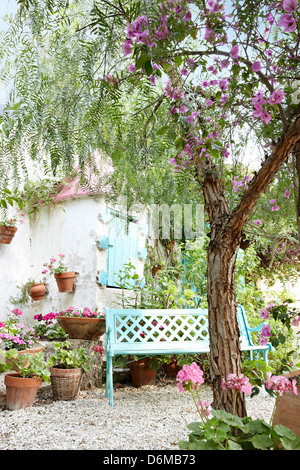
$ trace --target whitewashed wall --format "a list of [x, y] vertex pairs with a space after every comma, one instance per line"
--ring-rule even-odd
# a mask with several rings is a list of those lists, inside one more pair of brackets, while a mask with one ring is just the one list
[[[116, 295], [121, 291], [113, 288], [102, 287], [96, 282], [97, 272], [107, 268], [106, 251], [100, 251], [97, 245], [97, 239], [108, 234], [108, 227], [102, 216], [106, 210], [106, 206], [103, 196], [92, 197], [84, 196], [41, 207], [33, 221], [29, 224], [28, 220], [20, 226], [11, 244], [9, 245], [0, 244], [0, 320], [5, 320], [8, 314], [15, 306], [10, 303], [10, 296], [16, 297], [19, 293], [15, 286], [26, 283], [28, 279], [33, 278], [38, 281], [44, 277], [40, 272], [44, 269], [43, 263], [48, 262], [52, 256], [56, 257], [60, 253], [65, 254], [65, 261], [70, 270], [79, 272], [75, 293], [59, 293], [53, 275], [47, 279], [49, 294], [42, 300], [28, 303], [25, 307], [20, 307], [23, 312], [22, 321], [29, 326], [32, 322], [34, 315], [41, 313], [43, 315], [51, 311], [56, 312], [72, 306], [77, 308], [90, 307], [115, 307]], [[139, 246], [144, 246], [146, 234], [140, 233]], [[143, 262], [141, 259], [137, 267], [140, 275], [143, 271]]]

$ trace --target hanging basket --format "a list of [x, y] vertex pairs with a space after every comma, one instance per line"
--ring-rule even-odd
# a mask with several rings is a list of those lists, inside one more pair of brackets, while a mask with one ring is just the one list
[[56, 400], [67, 400], [67, 401], [76, 399], [80, 389], [80, 384], [82, 373], [81, 368], [74, 369], [70, 369], [56, 368], [53, 367], [49, 369], [51, 373], [50, 378], [52, 389], [53, 399]]
[[10, 244], [15, 234], [18, 229], [17, 227], [10, 226], [0, 225], [0, 243], [5, 244]]
[[75, 272], [63, 272], [65, 273], [60, 273], [54, 274], [59, 292], [63, 292], [67, 293], [74, 292], [75, 290], [75, 281], [79, 273]]

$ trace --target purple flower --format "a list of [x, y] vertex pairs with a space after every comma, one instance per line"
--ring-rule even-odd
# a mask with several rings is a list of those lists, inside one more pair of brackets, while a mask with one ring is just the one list
[[271, 121], [272, 117], [271, 117], [270, 113], [269, 113], [266, 111], [264, 111], [261, 115], [261, 117], [260, 115], [261, 120], [265, 121], [266, 125], [267, 124]]
[[279, 21], [278, 26], [284, 28], [284, 32], [292, 32], [296, 29], [297, 23], [295, 18], [290, 14], [285, 14], [283, 15], [282, 15]]
[[283, 7], [285, 11], [289, 13], [293, 12], [297, 10], [297, 0], [283, 0]]
[[277, 211], [281, 208], [277, 205], [272, 206], [272, 210], [271, 208], [272, 211]]
[[271, 95], [269, 100], [268, 102], [272, 105], [270, 106], [274, 106], [274, 104], [279, 104], [284, 99], [285, 93], [284, 94], [283, 90], [275, 90]]
[[152, 85], [156, 84], [155, 83], [156, 78], [152, 73], [149, 77], [149, 79]]
[[238, 44], [235, 44], [232, 48], [230, 54], [231, 58], [236, 59], [238, 59], [239, 55], [239, 48]]
[[181, 69], [180, 73], [184, 76], [188, 76], [189, 73], [187, 69], [186, 68], [182, 68], [184, 69]]
[[131, 64], [129, 64], [128, 68], [130, 72], [135, 72], [136, 70], [136, 69], [135, 65]]
[[227, 90], [228, 86], [228, 82], [227, 79], [222, 79], [219, 81], [219, 85], [220, 89], [224, 91]]
[[257, 72], [261, 70], [261, 63], [258, 61], [256, 61], [256, 63], [255, 61], [251, 67], [251, 69], [255, 72]]
[[288, 189], [286, 189], [284, 195], [284, 197], [289, 198], [290, 197], [290, 193]]
[[262, 225], [262, 221], [259, 219], [257, 219], [253, 222], [257, 225]]
[[128, 40], [125, 40], [122, 46], [124, 51], [124, 56], [128, 55], [132, 53], [132, 46], [131, 48], [132, 44], [133, 44], [131, 39], [126, 39]]

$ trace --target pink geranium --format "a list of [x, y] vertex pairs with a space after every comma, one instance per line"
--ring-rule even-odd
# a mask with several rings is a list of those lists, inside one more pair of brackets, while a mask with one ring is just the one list
[[250, 382], [248, 377], [247, 377], [242, 374], [238, 375], [234, 374], [229, 374], [226, 381], [225, 382], [224, 378], [221, 385], [223, 390], [227, 389], [230, 390], [242, 391], [243, 392], [250, 395], [252, 391], [252, 386]]
[[265, 385], [268, 390], [272, 389], [275, 393], [279, 394], [282, 393], [291, 392], [297, 395], [298, 393], [296, 384], [296, 380], [294, 378], [291, 382], [287, 377], [281, 376], [277, 376], [273, 375], [273, 377], [271, 372], [267, 372], [267, 380], [265, 381]]
[[184, 365], [182, 369], [178, 373], [176, 379], [180, 392], [187, 390], [194, 390], [198, 389], [199, 385], [204, 384], [203, 372], [194, 361], [190, 366]]

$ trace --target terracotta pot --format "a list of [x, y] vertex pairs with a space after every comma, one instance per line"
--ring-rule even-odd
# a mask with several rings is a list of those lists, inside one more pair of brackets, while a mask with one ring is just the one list
[[66, 272], [62, 273], [54, 274], [54, 276], [56, 280], [59, 292], [74, 292], [74, 283], [78, 273], [74, 272]]
[[30, 290], [30, 294], [31, 298], [35, 301], [43, 299], [45, 294], [47, 290], [46, 287], [44, 283], [39, 283], [33, 285]]
[[10, 244], [15, 234], [18, 229], [17, 227], [1, 225], [0, 228], [0, 243], [6, 244]]
[[96, 340], [100, 338], [105, 332], [106, 327], [104, 318], [94, 318], [74, 317], [60, 316], [56, 316], [56, 319], [61, 327], [64, 329], [71, 339], [75, 339]]
[[[25, 354], [29, 354], [34, 355], [40, 352], [44, 349], [44, 345], [40, 344], [41, 343], [36, 343], [36, 344], [34, 347], [27, 349], [19, 351], [18, 352], [18, 356], [21, 356]], [[19, 368], [14, 364], [7, 358], [6, 357], [6, 362], [11, 365], [12, 370], [13, 370], [16, 372], [20, 372]]]
[[163, 366], [164, 372], [166, 373], [167, 377], [173, 378], [176, 377], [180, 369], [179, 365], [178, 365], [176, 356], [173, 356], [170, 360], [170, 362], [168, 363], [164, 363]]
[[290, 379], [294, 377], [297, 381], [298, 396], [291, 392], [285, 393], [278, 398], [273, 420], [273, 425], [280, 424], [290, 429], [298, 436], [300, 436], [300, 369], [284, 376]]
[[79, 392], [80, 388], [80, 384], [82, 373], [82, 368], [70, 369], [66, 369], [57, 367], [53, 367], [49, 369], [51, 373], [50, 378], [52, 388], [53, 400], [72, 400], [76, 398]]
[[35, 378], [25, 378], [21, 377], [17, 374], [6, 374], [4, 380], [6, 387], [6, 407], [10, 410], [16, 410], [31, 406], [35, 399], [38, 389], [42, 383], [42, 379], [37, 377]]
[[155, 383], [156, 377], [156, 369], [153, 369], [147, 366], [147, 364], [150, 358], [142, 358], [129, 364], [133, 385], [136, 387], [140, 387], [144, 385], [151, 385]]

